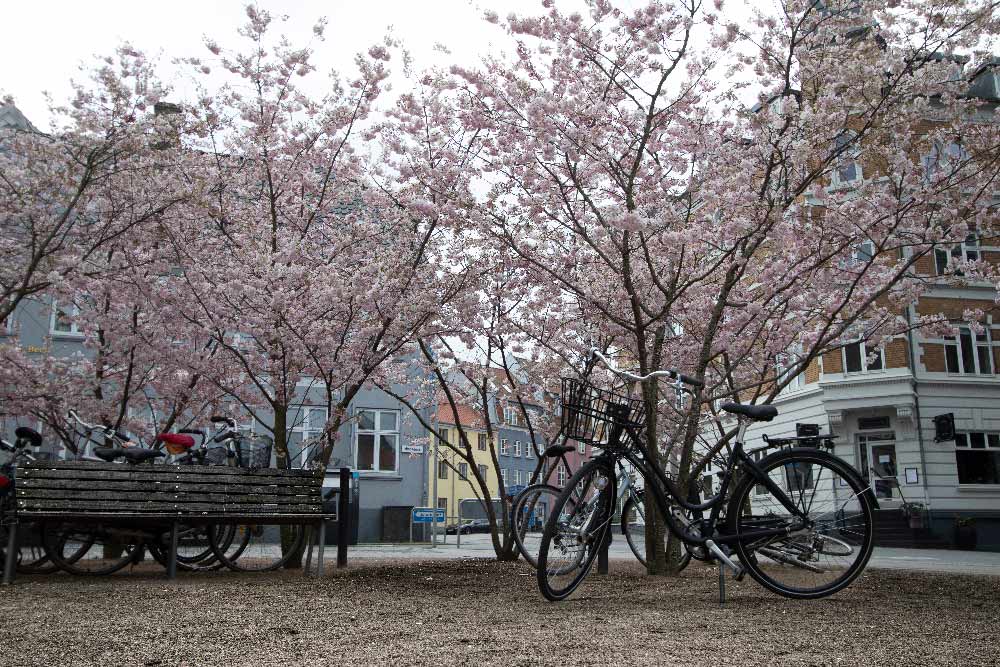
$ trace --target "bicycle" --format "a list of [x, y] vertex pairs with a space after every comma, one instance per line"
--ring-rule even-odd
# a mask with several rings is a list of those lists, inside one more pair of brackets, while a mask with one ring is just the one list
[[[575, 378], [562, 379], [562, 418], [567, 437], [603, 447], [603, 453], [580, 468], [572, 477], [547, 518], [538, 555], [537, 581], [542, 595], [552, 601], [564, 600], [576, 589], [589, 572], [611, 525], [616, 480], [615, 465], [623, 459], [639, 471], [669, 531], [693, 549], [702, 551], [720, 563], [720, 593], [726, 567], [740, 580], [746, 573], [766, 589], [789, 598], [812, 599], [832, 595], [855, 581], [867, 564], [873, 548], [872, 509], [878, 506], [869, 488], [850, 464], [827, 452], [811, 447], [795, 447], [770, 453], [756, 463], [743, 446], [749, 423], [771, 421], [778, 414], [775, 406], [726, 403], [720, 408], [738, 418], [738, 430], [730, 454], [725, 457], [718, 494], [699, 503], [689, 502], [644, 443], [645, 407], [642, 400], [595, 387]], [[618, 369], [597, 350], [591, 353], [619, 377], [641, 383], [655, 377], [669, 377], [678, 391], [688, 386], [698, 390], [705, 384], [671, 369], [640, 376]], [[772, 448], [769, 443], [753, 452]]]
[[[547, 471], [541, 482], [529, 486], [520, 492], [513, 502], [511, 512], [511, 524], [515, 542], [521, 554], [532, 567], [538, 568], [537, 554], [541, 539], [533, 539], [544, 524], [548, 509], [553, 507], [563, 489], [548, 483], [556, 466], [552, 465]], [[635, 557], [642, 565], [646, 567], [645, 526], [645, 512], [643, 491], [635, 487], [634, 475], [618, 460], [617, 494], [614, 507], [621, 507], [620, 518], [621, 532]], [[573, 471], [565, 455], [574, 450], [574, 446], [552, 445], [543, 452], [542, 457], [554, 461], [558, 459], [571, 477]], [[686, 549], [678, 566], [682, 571], [690, 561], [692, 555]]]
[[[14, 445], [0, 438], [0, 450], [11, 456], [0, 468], [0, 549], [0, 562], [6, 563], [9, 534], [7, 528], [8, 522], [17, 521], [15, 507], [16, 468], [19, 461], [35, 461], [36, 457], [29, 451], [42, 446], [42, 438], [39, 432], [24, 426], [16, 428]], [[47, 574], [58, 570], [58, 566], [51, 562], [43, 548], [43, 524], [32, 522], [19, 526], [17, 551], [14, 555], [17, 572], [24, 574]], [[81, 557], [83, 553], [75, 553], [76, 558]]]

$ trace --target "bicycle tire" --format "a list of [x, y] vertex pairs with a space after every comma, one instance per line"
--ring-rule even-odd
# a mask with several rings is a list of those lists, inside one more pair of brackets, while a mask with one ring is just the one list
[[[614, 511], [616, 477], [613, 462], [602, 457], [585, 464], [574, 474], [560, 494], [546, 522], [539, 551], [536, 573], [540, 592], [549, 601], [562, 601], [573, 593], [590, 571], [604, 542], [608, 538]], [[566, 582], [559, 580], [563, 575], [569, 575]]]
[[[69, 524], [56, 524], [47, 527], [43, 534], [43, 544], [48, 558], [60, 569], [74, 575], [109, 575], [122, 569], [134, 561], [141, 551], [141, 545], [130, 543], [126, 544], [118, 542], [103, 526], [81, 526]], [[105, 547], [121, 548], [121, 555], [107, 556]], [[95, 548], [102, 550], [102, 556], [92, 557], [88, 556]]]
[[[635, 498], [630, 496], [623, 505], [621, 516], [622, 533], [632, 552], [640, 563], [647, 568], [647, 561], [645, 555], [645, 521], [643, 520], [642, 528], [631, 528], [633, 522], [630, 517], [633, 513], [644, 517], [645, 509], [639, 510], [643, 500], [643, 493], [636, 493]], [[677, 572], [683, 571], [691, 561], [691, 552], [682, 545], [681, 552], [681, 559], [677, 566]], [[667, 544], [676, 537], [665, 526]]]
[[[767, 589], [785, 597], [800, 599], [816, 599], [834, 594], [852, 583], [866, 567], [873, 549], [873, 511], [870, 490], [850, 464], [824, 451], [808, 448], [797, 448], [771, 454], [756, 465], [769, 476], [776, 471], [785, 477], [783, 487], [798, 486], [800, 490], [787, 492], [792, 499], [799, 494], [798, 504], [813, 524], [788, 536], [736, 541], [734, 545], [739, 558], [752, 578]], [[758, 480], [744, 475], [738, 483], [727, 510], [727, 532], [731, 535], [739, 535], [756, 527], [778, 527], [793, 522], [786, 510], [770, 498], [769, 492], [754, 491]], [[821, 547], [827, 531], [842, 545], [850, 541], [854, 558], [848, 563], [832, 560], [843, 556], [832, 555]], [[810, 575], [829, 575], [810, 586], [795, 585], [795, 579], [806, 579]], [[785, 514], [777, 514], [768, 507], [779, 507]], [[829, 479], [824, 479], [823, 470], [830, 470]], [[786, 544], [794, 539], [794, 549]], [[788, 581], [779, 580], [787, 573]], [[754, 513], [755, 502], [759, 509]]]
[[[282, 526], [267, 524], [237, 524], [213, 524], [209, 529], [209, 542], [217, 559], [230, 570], [242, 572], [261, 572], [277, 570], [299, 555], [305, 539], [305, 527], [298, 525]], [[236, 536], [227, 544], [222, 531], [228, 526], [234, 526]], [[280, 536], [278, 543], [272, 540], [276, 536]], [[239, 544], [238, 548], [233, 549], [233, 544]], [[279, 531], [275, 536], [274, 529]]]
[[[526, 488], [515, 498], [511, 511], [511, 523], [514, 539], [519, 551], [526, 561], [534, 568], [538, 568], [538, 550], [540, 546], [541, 534], [536, 541], [531, 529], [539, 522], [543, 525], [550, 509], [555, 506], [556, 500], [561, 492], [560, 488], [547, 484], [534, 484]], [[538, 519], [539, 511], [544, 518]], [[548, 499], [543, 501], [543, 495]]]

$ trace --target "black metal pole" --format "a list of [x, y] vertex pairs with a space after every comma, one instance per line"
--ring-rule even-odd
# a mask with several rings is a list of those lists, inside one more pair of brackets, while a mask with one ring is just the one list
[[611, 527], [609, 524], [605, 530], [602, 542], [598, 555], [598, 574], [603, 575], [608, 574], [609, 568], [609, 558], [608, 553], [611, 540]]
[[8, 585], [12, 584], [15, 574], [16, 568], [16, 558], [18, 551], [18, 525], [17, 521], [13, 521], [9, 526], [9, 536], [5, 561], [3, 577], [3, 584]]
[[346, 467], [340, 469], [340, 486], [338, 496], [338, 532], [337, 567], [340, 568], [347, 566], [347, 550], [349, 535], [349, 527], [350, 519], [348, 510], [351, 476], [351, 469]]
[[179, 537], [179, 527], [176, 521], [172, 524], [171, 537], [171, 545], [168, 566], [168, 579], [176, 579], [178, 539]]

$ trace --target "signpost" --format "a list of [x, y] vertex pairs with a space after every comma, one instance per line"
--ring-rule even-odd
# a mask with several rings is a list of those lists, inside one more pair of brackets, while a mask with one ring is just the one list
[[414, 524], [425, 524], [429, 523], [433, 524], [442, 523], [446, 520], [446, 516], [445, 509], [441, 508], [423, 507], [415, 507], [411, 509], [410, 532], [411, 542], [413, 542], [413, 528]]

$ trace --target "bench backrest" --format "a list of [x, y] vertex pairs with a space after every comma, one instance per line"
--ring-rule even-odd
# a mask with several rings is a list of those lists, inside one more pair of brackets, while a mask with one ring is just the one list
[[322, 477], [307, 470], [245, 469], [222, 466], [196, 466], [105, 463], [74, 461], [31, 462], [20, 466], [16, 473], [17, 514], [33, 517], [77, 516], [86, 514], [149, 517], [180, 516], [208, 518], [217, 517], [310, 515], [322, 513]]

